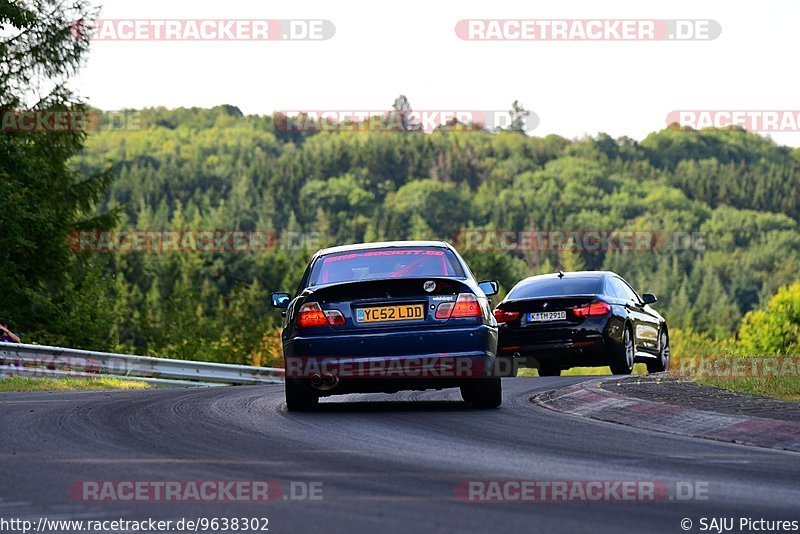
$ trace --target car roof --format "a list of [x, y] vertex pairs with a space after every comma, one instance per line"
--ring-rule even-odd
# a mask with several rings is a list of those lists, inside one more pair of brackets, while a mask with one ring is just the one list
[[434, 247], [445, 248], [453, 250], [451, 245], [443, 241], [433, 241], [410, 240], [406, 241], [393, 241], [353, 244], [337, 246], [319, 250], [314, 256], [314, 258], [335, 253], [383, 248], [402, 247]]

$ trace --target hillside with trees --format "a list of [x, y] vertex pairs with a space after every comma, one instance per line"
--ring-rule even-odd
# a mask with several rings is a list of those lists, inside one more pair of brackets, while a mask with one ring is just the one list
[[[126, 110], [121, 116], [135, 118], [135, 127], [109, 128], [121, 114], [99, 112], [99, 132], [0, 132], [0, 174], [5, 194], [0, 197], [0, 316], [27, 341], [164, 356], [243, 363], [270, 363], [280, 356], [275, 335], [280, 316], [268, 307], [268, 291], [294, 288], [310, 255], [320, 247], [351, 242], [414, 238], [449, 240], [458, 246], [480, 278], [499, 278], [503, 295], [519, 278], [560, 269], [609, 269], [619, 272], [643, 291], [654, 292], [675, 336], [685, 339], [725, 339], [735, 336], [746, 313], [764, 307], [779, 289], [797, 280], [800, 249], [800, 152], [738, 129], [696, 131], [669, 127], [640, 141], [606, 136], [571, 140], [554, 135], [538, 137], [523, 133], [524, 108], [515, 101], [509, 128], [488, 130], [481, 125], [451, 122], [431, 133], [408, 125], [402, 116], [389, 131], [355, 128], [294, 131], [283, 116], [246, 116], [236, 107]], [[93, 15], [84, 1], [40, 15], [19, 6], [0, 15], [0, 20], [23, 31], [20, 38], [2, 38], [5, 74], [0, 85], [0, 108], [94, 112], [65, 86], [88, 51], [88, 39], [71, 34], [68, 22]], [[75, 231], [168, 231], [215, 230], [265, 232], [276, 237], [275, 246], [259, 252], [76, 252]], [[470, 246], [464, 231], [519, 232], [645, 232], [657, 237], [657, 246], [645, 251], [583, 248], [571, 240], [566, 247], [515, 250]], [[37, 102], [19, 88], [42, 85]], [[410, 111], [410, 102], [402, 96], [395, 101], [395, 110]], [[751, 313], [744, 327], [756, 325]]]
[[[744, 314], [766, 303], [780, 287], [797, 280], [800, 250], [800, 153], [741, 130], [681, 130], [671, 126], [640, 141], [606, 135], [572, 141], [558, 136], [534, 137], [511, 131], [487, 132], [467, 124], [428, 133], [420, 131], [283, 131], [280, 117], [246, 116], [230, 105], [207, 109], [148, 109], [136, 112], [141, 129], [92, 132], [74, 165], [85, 177], [107, 172], [114, 177], [97, 213], [118, 213], [117, 229], [158, 230], [258, 230], [276, 233], [277, 247], [261, 253], [207, 252], [87, 254], [106, 273], [96, 283], [103, 286], [104, 347], [172, 357], [263, 363], [275, 357], [274, 330], [280, 316], [268, 308], [268, 291], [294, 288], [310, 255], [318, 248], [338, 244], [389, 239], [445, 239], [460, 247], [479, 278], [498, 278], [505, 292], [521, 277], [560, 269], [609, 269], [620, 273], [642, 290], [659, 295], [659, 308], [675, 329], [721, 338], [734, 335]], [[663, 237], [662, 245], [649, 251], [561, 249], [508, 251], [464, 249], [458, 238], [471, 229], [577, 232], [589, 230], [650, 231]], [[689, 246], [676, 246], [675, 236], [691, 236]]]

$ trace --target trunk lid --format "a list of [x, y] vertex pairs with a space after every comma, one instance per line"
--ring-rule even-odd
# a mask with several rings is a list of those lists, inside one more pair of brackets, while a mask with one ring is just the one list
[[439, 304], [446, 302], [455, 302], [459, 293], [474, 293], [467, 284], [457, 279], [437, 277], [386, 279], [342, 283], [308, 288], [303, 294], [305, 302], [317, 301], [323, 310], [339, 310], [344, 316], [345, 324], [330, 328], [336, 331], [366, 332], [397, 331], [431, 328], [436, 328], [457, 320], [437, 319], [434, 315]]
[[502, 310], [519, 312], [520, 316], [516, 319], [507, 323], [510, 328], [517, 329], [557, 327], [571, 325], [577, 325], [583, 322], [586, 318], [577, 316], [571, 311], [575, 308], [586, 305], [596, 300], [596, 295], [575, 295], [571, 296], [542, 297], [504, 302]]

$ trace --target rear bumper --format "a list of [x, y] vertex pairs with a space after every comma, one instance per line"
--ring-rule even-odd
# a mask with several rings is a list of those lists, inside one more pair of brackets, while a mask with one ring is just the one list
[[[302, 337], [298, 336], [284, 341], [284, 354], [287, 378], [306, 379], [316, 374], [332, 373], [340, 378], [343, 391], [345, 383], [364, 381], [364, 391], [368, 390], [366, 382], [371, 379], [406, 381], [421, 387], [396, 388], [401, 389], [422, 389], [421, 384], [440, 383], [467, 378], [491, 376], [495, 365], [497, 349], [497, 329], [487, 325], [472, 325], [467, 327], [431, 329], [402, 332], [392, 332], [344, 333], [332, 335]], [[353, 392], [359, 390], [358, 386], [354, 386]]]
[[500, 342], [498, 352], [500, 358], [510, 358], [518, 362], [520, 366], [537, 367], [541, 363], [559, 366], [564, 369], [576, 366], [603, 366], [608, 364], [615, 342], [608, 334], [607, 319], [587, 321], [578, 328], [566, 327], [561, 328], [523, 329], [512, 330], [500, 327]]
[[519, 352], [520, 356], [514, 359], [520, 360], [519, 366], [536, 367], [542, 363], [557, 364], [563, 369], [579, 366], [591, 367], [609, 365], [610, 347], [602, 338], [595, 341], [587, 340], [577, 343], [556, 343], [528, 346], [524, 352]]

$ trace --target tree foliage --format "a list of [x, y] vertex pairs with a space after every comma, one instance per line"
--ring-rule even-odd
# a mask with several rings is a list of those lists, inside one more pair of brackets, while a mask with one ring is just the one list
[[793, 355], [800, 351], [800, 282], [796, 282], [790, 285], [782, 287], [768, 302], [765, 308], [751, 311], [745, 316], [739, 331], [739, 340], [743, 347], [752, 353], [766, 355]]
[[[0, 316], [9, 317], [10, 325], [35, 333], [40, 341], [67, 341], [88, 345], [105, 343], [111, 321], [101, 312], [109, 297], [101, 287], [106, 282], [105, 272], [94, 258], [74, 257], [67, 245], [68, 232], [83, 227], [98, 228], [114, 224], [113, 214], [98, 215], [94, 206], [113, 176], [104, 172], [80, 173], [67, 162], [82, 150], [86, 134], [81, 131], [46, 132], [42, 131], [20, 132], [3, 130], [0, 135], [0, 280], [4, 289], [0, 294]], [[6, 30], [0, 40], [0, 108], [5, 114], [32, 111], [70, 110], [76, 114], [88, 109], [66, 86], [67, 79], [77, 71], [88, 48], [87, 37], [72, 32], [74, 21], [93, 16], [85, 1], [28, 0], [17, 2], [4, 2], [0, 11], [0, 22]]]
[[560, 268], [610, 269], [621, 273], [641, 290], [658, 294], [660, 310], [672, 324], [712, 338], [733, 335], [745, 313], [765, 303], [781, 286], [796, 280], [800, 240], [795, 199], [786, 199], [797, 183], [796, 156], [766, 139], [740, 131], [694, 131], [667, 129], [653, 134], [640, 144], [628, 138], [614, 139], [606, 135], [572, 141], [555, 136], [536, 138], [512, 132], [491, 133], [467, 129], [454, 132], [320, 132], [288, 137], [271, 117], [245, 116], [233, 105], [209, 109], [142, 109], [140, 131], [105, 131], [92, 135], [75, 165], [86, 176], [110, 167], [115, 178], [99, 210], [122, 209], [120, 228], [157, 229], [261, 229], [301, 238], [262, 254], [120, 254], [104, 256], [107, 276], [116, 276], [112, 293], [117, 313], [108, 343], [141, 352], [181, 357], [246, 362], [268, 358], [260, 333], [275, 327], [280, 317], [265, 307], [270, 290], [294, 290], [310, 254], [321, 246], [388, 239], [445, 239], [463, 247], [462, 230], [470, 229], [525, 231], [646, 230], [662, 236], [658, 247], [648, 252], [567, 248], [548, 250], [461, 250], [479, 278], [500, 278], [503, 293], [520, 278]]
[[[492, 133], [469, 128], [447, 132], [285, 132], [275, 117], [245, 115], [233, 105], [206, 108], [137, 110], [139, 130], [106, 130], [91, 134], [79, 154], [81, 139], [56, 159], [56, 172], [41, 173], [43, 155], [34, 141], [3, 134], [3, 180], [16, 180], [3, 200], [3, 281], [12, 288], [2, 296], [3, 309], [31, 336], [79, 345], [208, 360], [269, 363], [276, 355], [268, 345], [281, 317], [267, 307], [269, 290], [294, 290], [310, 255], [322, 246], [389, 239], [444, 239], [458, 244], [478, 277], [500, 279], [502, 295], [520, 278], [560, 268], [610, 269], [622, 274], [641, 290], [659, 295], [659, 308], [673, 326], [711, 338], [731, 336], [746, 313], [764, 304], [781, 287], [797, 280], [800, 250], [797, 202], [797, 154], [745, 131], [664, 129], [641, 142], [604, 135], [572, 141], [556, 136], [537, 138], [505, 130]], [[266, 230], [282, 236], [276, 248], [263, 253], [72, 254], [63, 246], [66, 233], [76, 227], [101, 228], [103, 221], [86, 218], [120, 211], [119, 229], [164, 230]], [[657, 247], [646, 252], [575, 247], [539, 250], [464, 249], [464, 229], [558, 232], [645, 230], [661, 237]], [[104, 174], [113, 178], [96, 209], [91, 201]], [[70, 196], [71, 187], [90, 183], [89, 195]], [[83, 205], [54, 199], [89, 199]], [[72, 168], [62, 164], [73, 153]]]

